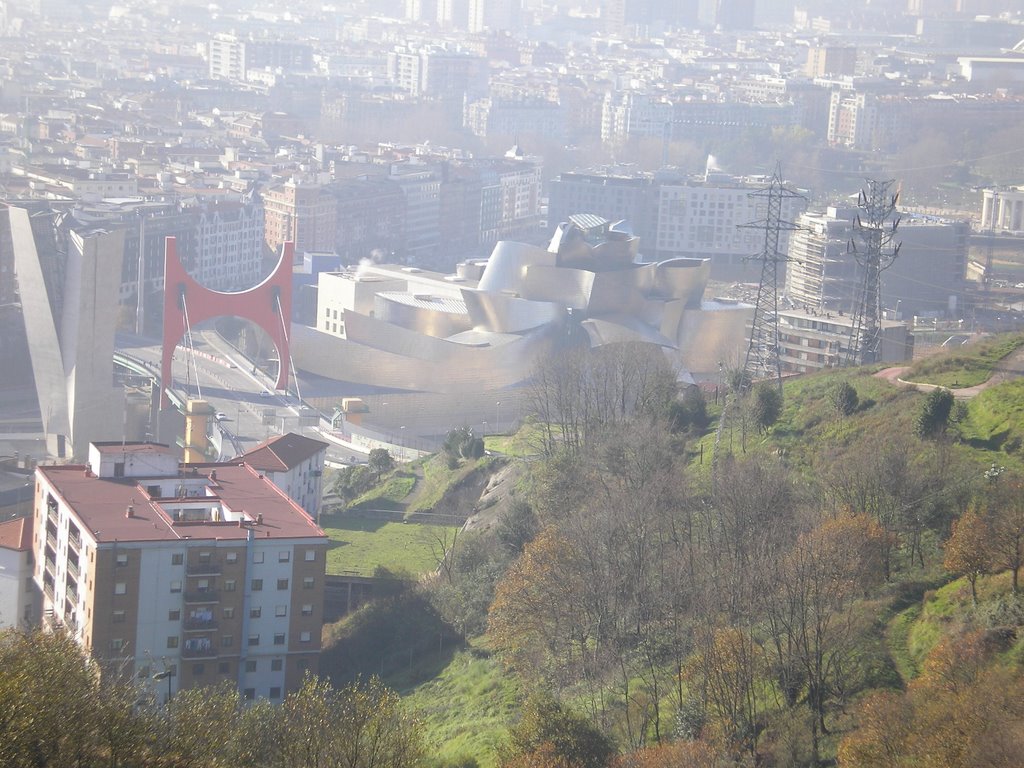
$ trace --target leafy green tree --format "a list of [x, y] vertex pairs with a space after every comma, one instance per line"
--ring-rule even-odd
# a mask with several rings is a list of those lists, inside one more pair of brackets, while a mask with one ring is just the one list
[[540, 530], [540, 526], [536, 516], [528, 502], [517, 499], [512, 502], [501, 516], [496, 527], [496, 536], [501, 547], [512, 556], [518, 555]]
[[851, 415], [856, 411], [859, 404], [859, 397], [855, 388], [848, 381], [843, 381], [836, 384], [830, 394], [830, 401], [837, 414], [841, 419]]
[[374, 473], [378, 481], [383, 474], [393, 469], [395, 465], [394, 460], [389, 451], [383, 448], [377, 448], [371, 450], [368, 457], [368, 466], [370, 471]]
[[707, 406], [703, 391], [699, 387], [693, 386], [687, 388], [680, 399], [674, 400], [669, 408], [669, 419], [670, 429], [674, 432], [689, 430], [700, 433], [706, 429], [710, 421], [707, 411]]
[[936, 387], [927, 396], [918, 413], [915, 424], [916, 435], [924, 439], [937, 437], [945, 432], [954, 403], [954, 396], [948, 389]]
[[532, 761], [526, 758], [532, 755], [544, 756], [543, 765], [563, 765], [567, 768], [603, 768], [608, 765], [615, 753], [614, 745], [604, 733], [593, 726], [584, 718], [567, 709], [547, 693], [533, 693], [524, 703], [520, 721], [510, 729], [508, 743], [502, 756], [502, 765], [533, 765]]
[[773, 383], [769, 382], [757, 386], [754, 391], [754, 396], [750, 406], [752, 419], [760, 431], [767, 432], [778, 420], [781, 415], [783, 403], [782, 393]]

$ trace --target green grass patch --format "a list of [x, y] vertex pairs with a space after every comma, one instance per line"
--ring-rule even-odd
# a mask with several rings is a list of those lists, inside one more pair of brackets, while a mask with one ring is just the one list
[[356, 574], [370, 577], [379, 565], [393, 571], [405, 570], [416, 576], [434, 570], [437, 565], [432, 546], [432, 536], [452, 527], [398, 522], [386, 522], [350, 515], [321, 515], [321, 525], [332, 542], [327, 558], [327, 574]]
[[456, 653], [447, 666], [431, 680], [411, 688], [403, 688], [402, 680], [385, 680], [404, 694], [406, 703], [423, 723], [432, 755], [442, 761], [452, 761], [461, 757], [474, 757], [482, 768], [490, 768], [497, 763], [497, 751], [518, 711], [518, 689], [513, 679], [506, 675], [497, 660], [482, 650], [472, 649]]
[[1024, 439], [1024, 378], [993, 386], [984, 390], [971, 400], [968, 406], [968, 420], [960, 426], [961, 436], [977, 447], [982, 447], [991, 450], [1001, 450], [1010, 455], [1018, 452]]
[[512, 457], [526, 457], [538, 455], [542, 444], [542, 427], [534, 423], [526, 423], [513, 435], [490, 435], [485, 438], [485, 449], [493, 453], [500, 453]]
[[887, 629], [887, 643], [891, 657], [902, 679], [905, 683], [915, 678], [920, 671], [919, 660], [910, 650], [909, 643], [911, 630], [921, 614], [921, 605], [913, 605], [898, 613], [890, 622]]
[[956, 351], [937, 354], [915, 362], [904, 376], [904, 380], [932, 384], [949, 388], [968, 387], [983, 383], [991, 376], [996, 364], [1024, 344], [1024, 334], [1001, 334], [961, 347]]
[[354, 500], [349, 509], [354, 512], [377, 509], [396, 511], [405, 511], [405, 501], [415, 487], [417, 478], [414, 473], [403, 470], [395, 470], [379, 484]]
[[424, 478], [414, 493], [407, 501], [406, 511], [410, 513], [429, 510], [439, 504], [447, 491], [476, 470], [487, 466], [492, 457], [486, 457], [476, 460], [464, 458], [456, 469], [448, 469], [446, 454], [438, 453], [423, 459], [418, 466]]

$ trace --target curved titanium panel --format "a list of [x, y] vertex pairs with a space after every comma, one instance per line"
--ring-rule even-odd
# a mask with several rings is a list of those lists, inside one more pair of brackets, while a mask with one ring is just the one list
[[[293, 326], [292, 351], [296, 367], [310, 373], [341, 381], [406, 390], [454, 394], [502, 389], [520, 384], [530, 377], [539, 357], [548, 353], [563, 335], [558, 333], [561, 324], [553, 324], [498, 346], [472, 346], [436, 339], [400, 329], [410, 336], [386, 350], [371, 347], [305, 326]], [[413, 356], [407, 343], [417, 343], [424, 348], [421, 354]]]
[[656, 265], [655, 289], [660, 295], [685, 300], [688, 308], [698, 308], [710, 275], [711, 263], [709, 259], [697, 259], [679, 258], [661, 262]]
[[554, 267], [556, 260], [555, 254], [533, 245], [510, 241], [500, 241], [495, 246], [484, 270], [477, 287], [481, 291], [498, 293], [504, 291], [521, 293], [527, 270], [531, 265], [545, 265]]
[[675, 343], [661, 334], [656, 330], [634, 317], [626, 315], [616, 315], [605, 317], [587, 319], [580, 324], [586, 330], [592, 347], [598, 347], [608, 344], [632, 342], [644, 342], [671, 349], [675, 349]]
[[542, 265], [533, 265], [527, 269], [521, 297], [535, 301], [544, 301], [558, 303], [577, 311], [584, 311], [589, 305], [595, 274], [589, 271]]
[[677, 337], [682, 364], [699, 380], [716, 380], [719, 374], [719, 362], [730, 368], [742, 364], [742, 353], [745, 348], [749, 327], [753, 314], [753, 306], [746, 304], [738, 304], [721, 308], [687, 309], [684, 313]]
[[597, 272], [594, 277], [587, 312], [589, 316], [601, 315], [611, 313], [641, 313], [645, 303], [643, 286], [653, 285], [656, 268], [656, 264], [642, 264], [608, 272]]
[[566, 315], [566, 308], [559, 303], [551, 302], [532, 301], [500, 293], [485, 293], [477, 290], [463, 289], [463, 297], [474, 329], [491, 331], [499, 333], [518, 333], [557, 321]]
[[[420, 300], [413, 302], [406, 301], [402, 295], [379, 294], [374, 298], [378, 317], [385, 322], [432, 337], [443, 338], [471, 328], [470, 316], [464, 312], [451, 311], [450, 305], [456, 303], [454, 300]], [[436, 307], [425, 306], [431, 303], [436, 303]]]

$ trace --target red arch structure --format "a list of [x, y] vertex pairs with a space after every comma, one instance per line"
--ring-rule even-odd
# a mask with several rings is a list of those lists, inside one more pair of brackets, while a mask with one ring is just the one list
[[276, 389], [287, 388], [289, 367], [289, 325], [291, 314], [292, 265], [295, 243], [285, 242], [280, 259], [272, 274], [255, 287], [239, 292], [220, 292], [204, 287], [189, 275], [178, 257], [175, 237], [166, 237], [165, 246], [163, 337], [161, 375], [161, 409], [169, 406], [167, 391], [171, 384], [171, 365], [173, 352], [189, 327], [193, 328], [202, 321], [221, 316], [233, 316], [249, 320], [261, 328], [271, 337], [278, 353], [279, 366]]

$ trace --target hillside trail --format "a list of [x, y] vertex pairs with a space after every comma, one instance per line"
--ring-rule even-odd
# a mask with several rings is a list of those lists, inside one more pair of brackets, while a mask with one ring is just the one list
[[[1024, 347], [1021, 347], [996, 364], [993, 368], [993, 374], [984, 382], [970, 387], [958, 388], [951, 390], [956, 399], [966, 400], [974, 397], [982, 391], [990, 387], [1024, 376]], [[910, 382], [902, 380], [903, 374], [909, 370], [911, 366], [898, 366], [884, 369], [874, 374], [875, 377], [887, 380], [895, 386], [907, 388], [912, 387], [922, 391], [928, 391], [935, 389], [937, 385], [920, 382]]]

